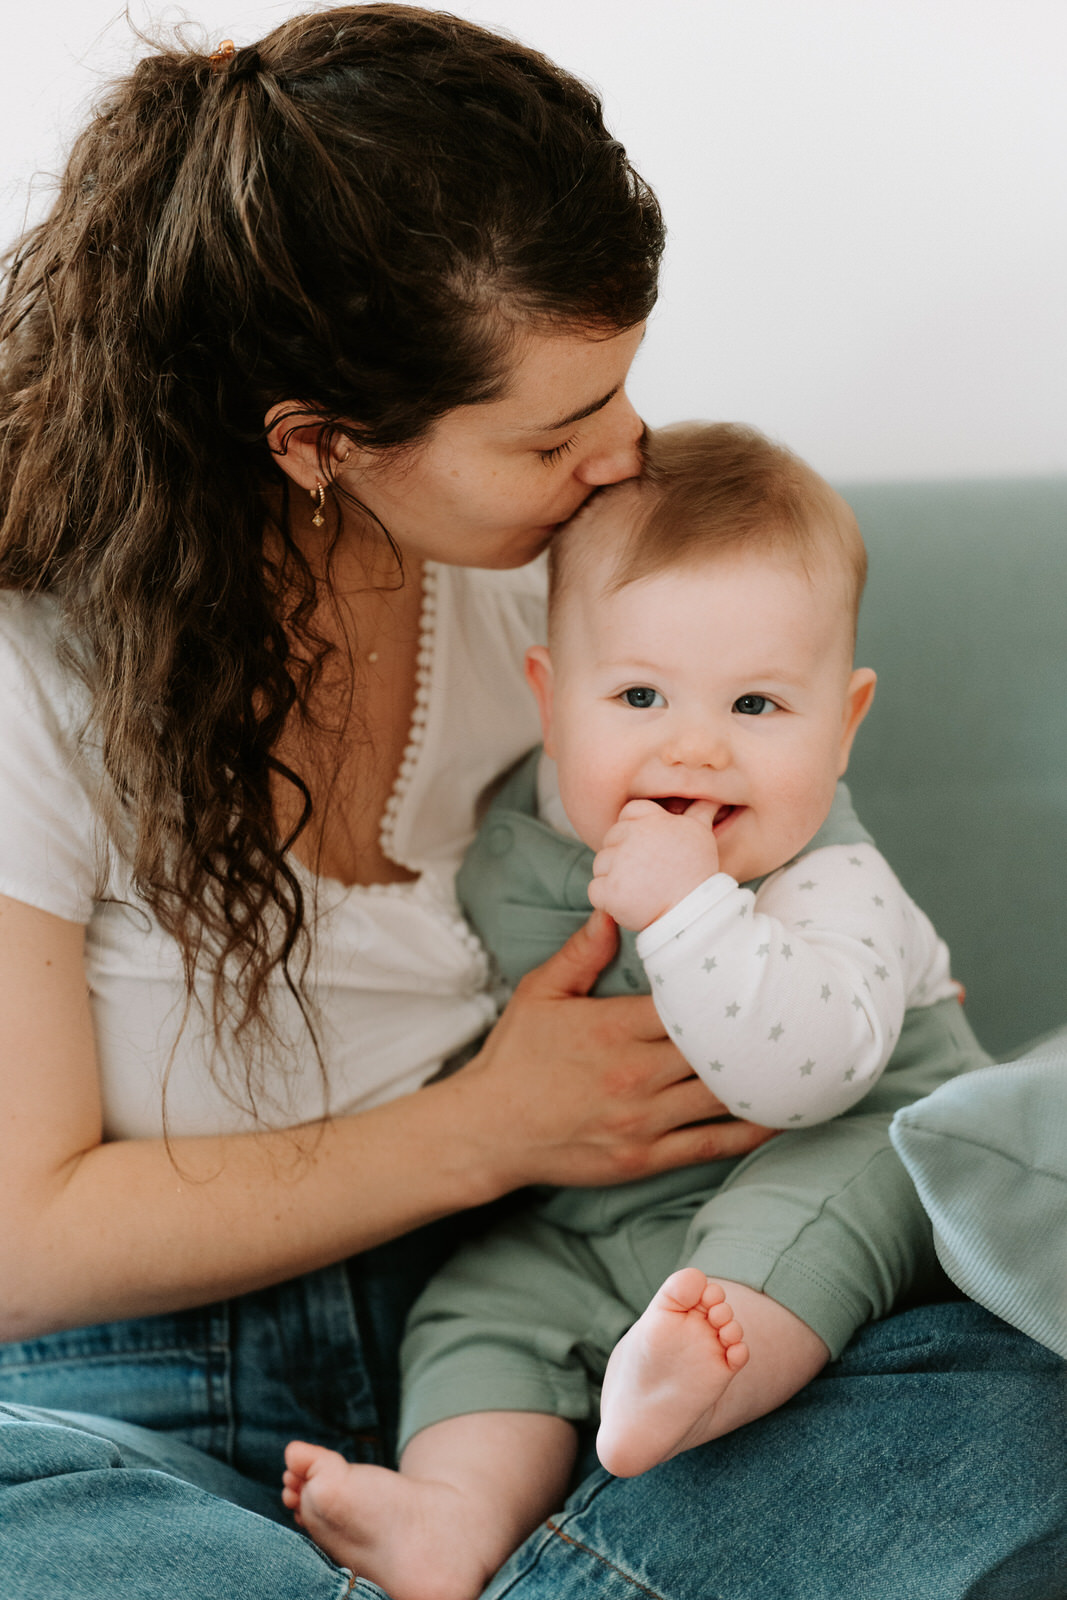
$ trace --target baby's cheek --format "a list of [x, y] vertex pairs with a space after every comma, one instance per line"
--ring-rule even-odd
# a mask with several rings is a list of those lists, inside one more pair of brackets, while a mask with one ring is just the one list
[[570, 823], [581, 840], [595, 851], [600, 849], [609, 830], [616, 822], [628, 796], [609, 771], [593, 760], [586, 759], [581, 761], [560, 762], [559, 775], [561, 800]]

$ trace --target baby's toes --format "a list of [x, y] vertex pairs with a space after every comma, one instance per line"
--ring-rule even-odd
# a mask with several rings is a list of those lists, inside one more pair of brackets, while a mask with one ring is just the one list
[[707, 1308], [707, 1316], [710, 1324], [715, 1330], [720, 1330], [734, 1320], [734, 1313], [728, 1302], [723, 1297], [719, 1302]]
[[739, 1372], [748, 1362], [750, 1353], [747, 1345], [742, 1340], [738, 1341], [724, 1348], [724, 1354], [727, 1365], [733, 1373]]
[[666, 1309], [683, 1310], [691, 1310], [703, 1305], [703, 1297], [706, 1292], [704, 1275], [697, 1268], [683, 1268], [677, 1270], [668, 1277], [656, 1297]]
[[736, 1320], [731, 1320], [717, 1329], [719, 1340], [724, 1348], [728, 1348], [741, 1342], [744, 1337], [743, 1329]]
[[721, 1306], [725, 1299], [725, 1291], [721, 1285], [713, 1280], [707, 1280], [706, 1285], [700, 1299], [700, 1303], [703, 1309], [710, 1312], [712, 1308]]

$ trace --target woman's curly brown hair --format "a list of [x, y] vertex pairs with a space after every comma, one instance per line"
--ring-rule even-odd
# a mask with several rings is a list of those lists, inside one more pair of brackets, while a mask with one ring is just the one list
[[[258, 44], [218, 58], [180, 45], [147, 56], [110, 91], [75, 145], [51, 212], [10, 253], [0, 317], [0, 587], [52, 593], [63, 608], [66, 658], [87, 680], [118, 820], [127, 823], [136, 889], [182, 948], [188, 992], [203, 965], [212, 976], [216, 1024], [228, 1015], [239, 1037], [269, 1018], [266, 983], [277, 971], [301, 998], [306, 905], [287, 852], [312, 815], [308, 782], [275, 753], [288, 718], [306, 716], [327, 649], [311, 628], [317, 580], [289, 531], [286, 483], [267, 446], [264, 414], [283, 401], [322, 420], [322, 460], [341, 436], [380, 450], [416, 442], [452, 407], [492, 399], [504, 385], [507, 319], [616, 330], [637, 324], [652, 308], [663, 235], [657, 202], [604, 127], [596, 95], [533, 51], [453, 17], [399, 4], [339, 6], [285, 23]], [[301, 820], [287, 838], [277, 830], [271, 787], [282, 781], [299, 793]]]

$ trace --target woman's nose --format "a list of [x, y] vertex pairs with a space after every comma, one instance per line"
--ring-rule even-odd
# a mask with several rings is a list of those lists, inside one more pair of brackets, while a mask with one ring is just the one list
[[591, 488], [617, 482], [639, 475], [643, 464], [640, 446], [645, 432], [645, 426], [623, 390], [610, 402], [598, 419], [602, 430], [589, 452], [575, 467], [575, 476]]

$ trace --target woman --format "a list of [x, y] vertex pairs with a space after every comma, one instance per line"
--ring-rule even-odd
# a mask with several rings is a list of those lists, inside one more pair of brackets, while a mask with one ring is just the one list
[[[450, 1075], [493, 1018], [486, 963], [457, 916], [451, 883], [482, 787], [536, 737], [518, 666], [541, 617], [537, 572], [521, 570], [593, 489], [638, 471], [641, 428], [624, 386], [653, 299], [662, 233], [656, 202], [603, 128], [593, 95], [533, 53], [448, 17], [388, 5], [338, 8], [284, 25], [255, 48], [149, 56], [113, 93], [76, 147], [54, 210], [15, 255], [3, 312], [0, 459], [5, 840], [0, 851], [0, 1042], [6, 1118], [0, 1151], [5, 1200], [0, 1368], [5, 1474], [4, 1594], [330, 1596], [378, 1591], [338, 1570], [279, 1518], [280, 1449], [294, 1433], [338, 1445], [357, 1459], [389, 1458], [394, 1352], [405, 1307], [455, 1230], [444, 1221], [533, 1183], [596, 1184], [753, 1149], [761, 1130], [706, 1120], [719, 1110], [664, 1040], [649, 1002], [583, 999], [614, 942], [597, 920], [523, 986], [482, 1048]], [[640, 1590], [676, 1595], [820, 1592], [810, 1550], [790, 1592], [800, 1519], [763, 1590], [747, 1587], [769, 1524], [767, 1460], [791, 1482], [815, 1476], [806, 1414], [787, 1410], [718, 1454], [696, 1453], [628, 1486], [593, 1479], [567, 1527], [529, 1545], [493, 1590], [532, 1596]], [[862, 1423], [841, 1362], [819, 1391], [849, 1397], [818, 1492], [820, 1521], [850, 1519]], [[1037, 1441], [1045, 1378], [1027, 1354], [999, 1349], [986, 1363], [1015, 1370], [1017, 1402], [996, 1426]], [[991, 1524], [1004, 1492], [970, 1426], [972, 1502]], [[989, 1547], [993, 1566], [1021, 1546], [1017, 1508]], [[898, 1398], [879, 1420], [880, 1437], [899, 1442], [911, 1419]], [[884, 1545], [900, 1520], [886, 1514], [863, 1532]]]

